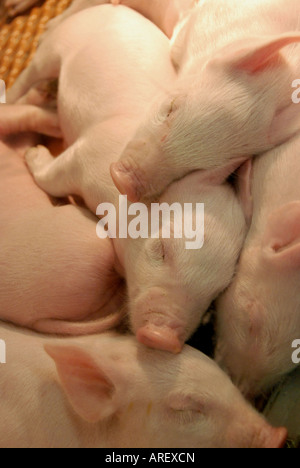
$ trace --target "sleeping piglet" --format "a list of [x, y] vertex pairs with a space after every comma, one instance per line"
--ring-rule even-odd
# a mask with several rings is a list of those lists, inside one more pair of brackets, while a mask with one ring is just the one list
[[197, 448], [206, 447], [281, 448], [285, 443], [287, 432], [285, 428], [273, 428], [243, 399], [239, 391], [213, 361], [195, 349], [185, 346], [181, 355], [176, 355], [149, 349], [139, 344], [134, 337], [114, 334], [104, 334], [78, 338], [53, 339], [5, 325], [0, 325], [0, 337], [6, 344], [7, 364], [1, 364], [0, 448]]
[[300, 175], [300, 135], [289, 142], [254, 161], [252, 183], [250, 179], [250, 167], [244, 168], [241, 186], [242, 197], [249, 213], [253, 198], [253, 216], [251, 228], [244, 247], [233, 283], [217, 302], [217, 340], [216, 359], [229, 373], [246, 395], [253, 396], [268, 389], [287, 373], [293, 370], [296, 366], [292, 361], [292, 342], [300, 337], [300, 299], [299, 295], [300, 273], [300, 189], [299, 185]]
[[[38, 185], [51, 195], [60, 197], [72, 194], [80, 195], [92, 212], [101, 216], [99, 205], [107, 202], [115, 206], [118, 216], [119, 194], [110, 177], [109, 168], [111, 163], [117, 160], [136, 129], [155, 96], [163, 94], [176, 77], [169, 58], [169, 40], [152, 23], [128, 8], [105, 5], [83, 11], [65, 21], [43, 41], [31, 65], [21, 76], [9, 93], [10, 98], [21, 98], [22, 105], [8, 106], [0, 124], [2, 131], [25, 127], [32, 129], [42, 128], [36, 115], [34, 119], [26, 118], [26, 109], [33, 106], [26, 106], [26, 92], [39, 80], [59, 76], [58, 108], [61, 131], [70, 147], [56, 159], [42, 146], [28, 152], [26, 159]], [[156, 238], [113, 238], [117, 258], [116, 268], [127, 281], [129, 295], [130, 323], [139, 340], [149, 346], [177, 353], [196, 329], [210, 304], [230, 283], [246, 232], [243, 212], [232, 188], [224, 182], [224, 171], [212, 171], [208, 174], [196, 173], [172, 185], [159, 201], [170, 205], [177, 202], [183, 210], [185, 202], [192, 204], [191, 221], [196, 222], [196, 203], [205, 203], [205, 231], [203, 249], [187, 250], [185, 237], [163, 239], [159, 228]], [[169, 217], [170, 231], [176, 231], [182, 222]], [[53, 113], [49, 113], [49, 133], [54, 131]], [[47, 124], [44, 109], [37, 108], [36, 112], [42, 112], [40, 123]], [[7, 120], [8, 110], [13, 113], [14, 119]], [[121, 217], [118, 223], [123, 227]]]
[[121, 312], [124, 299], [124, 284], [113, 267], [114, 249], [110, 239], [96, 239], [95, 232], [97, 218], [86, 209], [66, 204], [55, 204], [34, 182], [20, 153], [32, 145], [32, 138], [23, 137], [14, 138], [14, 149], [0, 141], [0, 234], [0, 311], [1, 319], [42, 332], [75, 335], [96, 333], [117, 325], [123, 317]]
[[300, 42], [299, 21], [300, 5], [298, 0], [256, 0], [250, 1], [230, 0], [201, 0], [177, 28], [173, 39], [172, 54], [180, 69], [180, 76], [164, 99], [158, 99], [130, 142], [118, 162], [112, 165], [111, 172], [117, 188], [133, 202], [146, 198], [153, 198], [164, 191], [170, 183], [195, 170], [209, 170], [218, 167], [239, 166], [241, 160], [266, 151], [282, 143], [295, 134], [299, 126], [299, 114], [297, 106], [290, 100], [290, 85], [300, 71], [299, 45], [294, 44]]

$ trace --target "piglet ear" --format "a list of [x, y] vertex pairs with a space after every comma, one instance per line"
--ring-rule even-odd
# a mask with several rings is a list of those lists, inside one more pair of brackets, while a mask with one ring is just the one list
[[114, 397], [115, 391], [115, 386], [98, 363], [96, 363], [88, 351], [74, 345], [64, 345], [46, 344], [45, 349], [48, 354], [55, 362], [59, 378], [62, 386], [70, 402], [74, 409], [82, 418], [91, 423], [95, 423], [114, 414], [117, 410]]
[[[207, 64], [216, 67], [221, 66], [226, 68], [231, 75], [238, 71], [245, 72], [248, 76], [255, 80], [260, 79], [261, 73], [269, 69], [281, 70], [289, 75], [292, 73], [288, 63], [284, 61], [280, 51], [286, 46], [300, 42], [300, 32], [290, 32], [277, 36], [261, 37], [244, 39], [243, 41], [236, 41], [223, 49]], [[299, 106], [292, 101], [292, 86], [290, 91], [288, 88], [284, 97], [280, 91], [274, 95], [274, 114], [266, 134], [268, 146], [271, 147], [276, 146], [286, 141], [299, 130], [300, 122]]]
[[222, 60], [227, 62], [230, 67], [239, 70], [254, 74], [259, 73], [271, 66], [281, 66], [280, 55], [280, 50], [285, 47], [291, 44], [300, 42], [300, 33], [296, 32], [291, 32], [273, 37], [249, 38], [248, 40], [238, 41], [224, 49]]
[[270, 216], [268, 220], [263, 239], [263, 248], [267, 255], [278, 265], [283, 267], [300, 268], [300, 202], [295, 201], [281, 207]]

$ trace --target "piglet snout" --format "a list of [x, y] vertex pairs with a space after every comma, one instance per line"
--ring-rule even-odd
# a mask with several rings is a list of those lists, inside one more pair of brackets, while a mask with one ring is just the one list
[[178, 332], [170, 327], [166, 326], [159, 326], [150, 323], [140, 328], [137, 332], [137, 340], [141, 343], [148, 347], [177, 354], [181, 352], [183, 345]]
[[144, 188], [143, 177], [139, 173], [139, 168], [135, 165], [132, 166], [131, 161], [125, 159], [112, 164], [110, 170], [113, 181], [115, 185], [118, 190], [122, 195], [126, 195], [131, 202], [135, 203], [140, 201]]
[[268, 425], [261, 430], [257, 439], [254, 443], [253, 448], [258, 448], [275, 449], [284, 448], [288, 435], [287, 429], [283, 427], [277, 428], [272, 427]]
[[174, 354], [180, 353], [184, 345], [186, 338], [185, 326], [182, 318], [184, 314], [182, 310], [174, 305], [172, 305], [172, 301], [163, 292], [153, 290], [140, 298], [133, 307], [132, 319], [132, 327], [136, 335], [138, 341], [146, 346], [156, 349], [170, 352]]
[[164, 157], [159, 137], [163, 133], [159, 130], [158, 136], [152, 135], [134, 139], [127, 146], [118, 162], [112, 164], [110, 168], [111, 176], [116, 187], [122, 195], [127, 195], [129, 200], [134, 203], [138, 202], [143, 199], [151, 199], [161, 194], [170, 182], [170, 175], [171, 169]]

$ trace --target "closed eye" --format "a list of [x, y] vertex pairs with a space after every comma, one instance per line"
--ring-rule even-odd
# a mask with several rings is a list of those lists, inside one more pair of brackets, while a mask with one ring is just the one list
[[166, 101], [161, 107], [159, 111], [158, 119], [161, 121], [163, 121], [169, 118], [173, 112], [174, 112], [178, 109], [179, 105], [179, 99], [178, 97], [174, 97], [170, 103], [170, 100]]
[[176, 410], [172, 409], [172, 416], [170, 413], [170, 417], [175, 418], [176, 424], [181, 425], [197, 424], [198, 423], [202, 420], [204, 416], [203, 413], [197, 411], [191, 410]]

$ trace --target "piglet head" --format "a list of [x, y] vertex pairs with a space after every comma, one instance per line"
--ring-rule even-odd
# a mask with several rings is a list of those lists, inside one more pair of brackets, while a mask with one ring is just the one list
[[269, 389], [296, 366], [292, 360], [292, 342], [300, 336], [300, 301], [299, 292], [300, 270], [300, 202], [293, 202], [281, 207], [269, 217], [262, 240], [254, 246], [246, 246], [242, 254], [236, 276], [232, 284], [217, 302], [217, 342], [216, 359], [230, 374], [235, 382], [246, 395], [252, 397], [265, 390]]
[[149, 349], [139, 344], [133, 336], [105, 335], [92, 338], [85, 346], [79, 342], [54, 342], [46, 346], [46, 351], [55, 362], [59, 381], [76, 415], [87, 422], [84, 432], [92, 438], [88, 441], [96, 446], [109, 447], [177, 448], [182, 447], [192, 448], [203, 447], [282, 447], [286, 437], [286, 430], [271, 428], [260, 415], [246, 403], [237, 389], [215, 363], [198, 351], [185, 346], [182, 353], [176, 356], [170, 354]]
[[203, 169], [207, 170], [226, 165], [236, 159], [264, 152], [283, 142], [296, 133], [299, 127], [299, 117], [298, 106], [292, 103], [290, 84], [294, 78], [291, 67], [281, 54], [282, 50], [291, 44], [300, 42], [300, 35], [297, 31], [281, 35], [262, 37], [250, 37], [241, 41], [236, 41], [220, 50], [213, 57], [194, 59], [191, 66], [181, 74], [176, 86], [164, 100], [155, 104], [149, 115], [125, 150], [120, 160], [111, 166], [111, 173], [116, 186], [122, 194], [128, 195], [129, 200], [135, 202], [141, 199], [152, 199], [163, 192], [172, 181], [177, 180], [194, 170]]
[[[176, 353], [180, 352], [185, 342], [197, 328], [211, 303], [229, 284], [234, 274], [235, 267], [245, 236], [245, 221], [242, 210], [232, 188], [227, 184], [217, 185], [214, 178], [204, 181], [201, 173], [194, 173], [172, 185], [160, 199], [161, 205], [165, 203], [169, 207], [177, 207], [184, 217], [174, 215], [166, 221], [168, 229], [166, 233], [171, 233], [171, 237], [165, 239], [163, 235], [165, 225], [161, 226], [157, 238], [130, 240], [126, 254], [126, 275], [129, 293], [131, 326], [139, 341], [151, 347]], [[204, 203], [204, 211], [199, 210], [196, 203]], [[174, 233], [181, 231], [181, 238], [175, 238]], [[188, 211], [184, 211], [187, 203], [193, 208]], [[190, 234], [194, 228], [193, 240]], [[188, 234], [186, 227], [190, 227]]]

